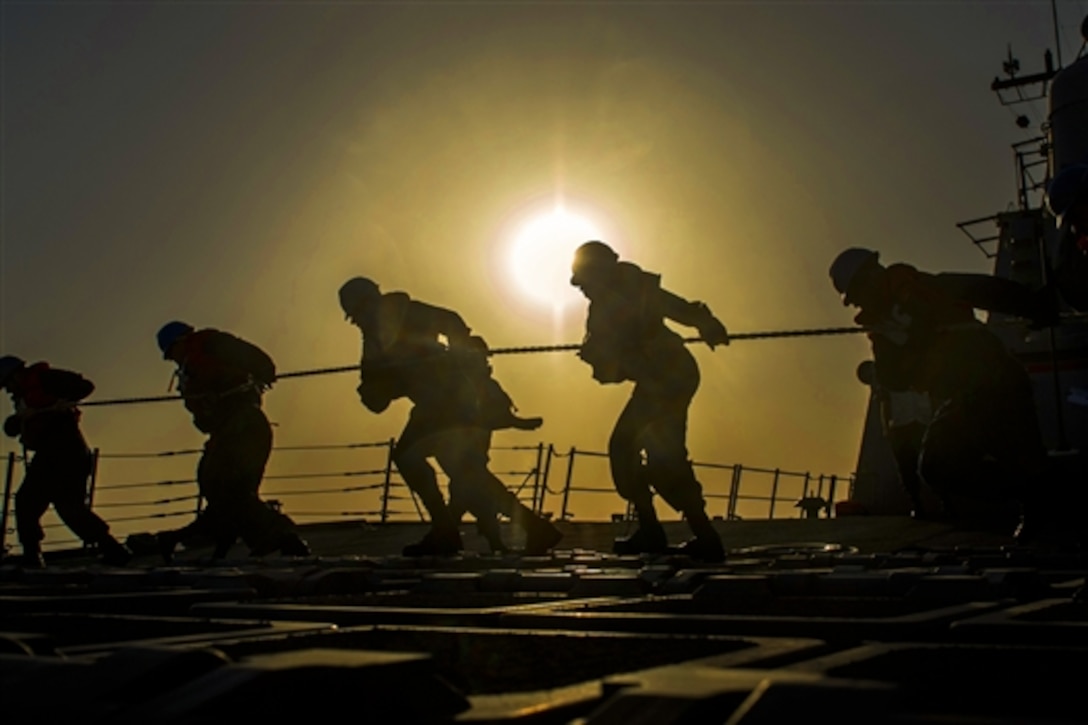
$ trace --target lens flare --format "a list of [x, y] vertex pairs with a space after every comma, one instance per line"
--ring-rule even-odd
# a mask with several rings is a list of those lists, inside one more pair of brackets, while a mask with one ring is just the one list
[[527, 223], [511, 244], [508, 258], [509, 268], [518, 289], [530, 300], [541, 305], [559, 308], [581, 299], [581, 293], [570, 285], [571, 263], [575, 249], [586, 241], [599, 238], [600, 232], [592, 222], [581, 216], [571, 213], [560, 207], [551, 213], [534, 219]]

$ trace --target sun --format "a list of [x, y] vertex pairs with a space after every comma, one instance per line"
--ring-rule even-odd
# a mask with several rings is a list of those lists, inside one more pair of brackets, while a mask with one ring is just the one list
[[508, 267], [518, 290], [532, 302], [557, 309], [582, 298], [581, 293], [569, 283], [574, 250], [587, 241], [601, 238], [597, 227], [585, 217], [572, 213], [558, 206], [554, 211], [526, 222], [509, 247]]

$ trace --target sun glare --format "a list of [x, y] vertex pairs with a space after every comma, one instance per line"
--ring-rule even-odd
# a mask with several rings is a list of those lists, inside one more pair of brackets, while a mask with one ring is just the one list
[[581, 293], [570, 285], [571, 263], [575, 249], [586, 241], [599, 238], [600, 232], [589, 220], [569, 212], [561, 207], [551, 213], [532, 220], [524, 226], [511, 245], [508, 258], [510, 272], [519, 291], [532, 301], [542, 305], [558, 308], [581, 298]]

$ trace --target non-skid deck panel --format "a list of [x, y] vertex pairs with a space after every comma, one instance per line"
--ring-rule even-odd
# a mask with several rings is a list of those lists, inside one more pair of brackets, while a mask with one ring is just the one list
[[[722, 564], [705, 565], [679, 557], [620, 557], [586, 548], [533, 557], [473, 555], [436, 559], [350, 554], [299, 559], [234, 560], [210, 568], [187, 561], [165, 568], [146, 558], [121, 571], [74, 558], [41, 572], [0, 567], [0, 702], [23, 723], [79, 719], [88, 722], [236, 723], [240, 717], [329, 719], [352, 707], [371, 722], [580, 723], [756, 723], [825, 715], [839, 722], [1058, 722], [1083, 720], [1074, 663], [1088, 656], [1088, 606], [1073, 598], [1088, 572], [1088, 556], [987, 544], [867, 551], [853, 545], [758, 543], [734, 549]], [[851, 521], [856, 540], [871, 535]]]

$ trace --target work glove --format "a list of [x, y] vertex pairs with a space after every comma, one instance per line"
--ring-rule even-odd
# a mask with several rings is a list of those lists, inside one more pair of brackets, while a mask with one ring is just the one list
[[729, 334], [723, 323], [710, 313], [709, 308], [704, 307], [705, 313], [705, 317], [697, 327], [701, 338], [712, 350], [719, 344], [728, 346], [730, 342]]
[[484, 338], [478, 335], [472, 335], [468, 338], [467, 347], [473, 351], [485, 355], [489, 355], [489, 347]]
[[17, 437], [21, 434], [22, 428], [22, 417], [18, 414], [12, 414], [7, 417], [4, 423], [3, 428], [5, 434], [10, 437]]
[[391, 403], [393, 398], [385, 391], [378, 386], [362, 381], [356, 389], [361, 403], [370, 411], [376, 413], [380, 413], [387, 409]]

